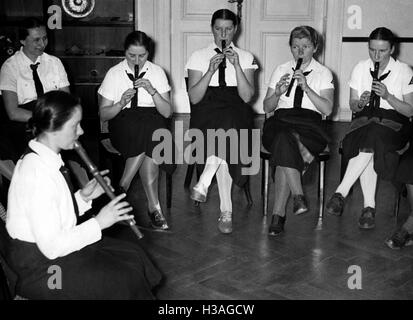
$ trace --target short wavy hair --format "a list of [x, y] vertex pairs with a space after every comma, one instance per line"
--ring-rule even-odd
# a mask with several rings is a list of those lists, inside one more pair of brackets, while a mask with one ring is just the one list
[[298, 26], [291, 31], [289, 41], [289, 43], [290, 47], [292, 44], [292, 40], [297, 38], [300, 39], [305, 38], [309, 39], [315, 48], [319, 49], [319, 47], [321, 39], [319, 33], [313, 28], [309, 26]]

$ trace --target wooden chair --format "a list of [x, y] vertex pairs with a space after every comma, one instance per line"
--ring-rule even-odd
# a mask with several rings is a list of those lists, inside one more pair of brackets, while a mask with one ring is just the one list
[[[328, 144], [327, 147], [320, 153], [316, 155], [314, 161], [317, 161], [319, 165], [318, 197], [319, 201], [319, 211], [318, 220], [321, 224], [324, 214], [324, 204], [325, 192], [324, 188], [325, 184], [325, 169], [326, 163], [330, 158], [330, 152]], [[262, 165], [261, 191], [263, 198], [263, 214], [266, 216], [268, 212], [268, 205], [269, 173], [269, 161], [272, 154], [264, 148], [261, 143], [261, 149], [260, 154]], [[267, 115], [265, 115], [265, 119], [267, 119]]]
[[[197, 182], [198, 181], [202, 173], [199, 168], [196, 164], [188, 164], [184, 182], [184, 188], [187, 189], [189, 188], [192, 180], [193, 172], [196, 171], [197, 178]], [[252, 206], [253, 202], [250, 191], [250, 183], [249, 178], [248, 180], [244, 187], [243, 188], [247, 201], [249, 207]], [[186, 88], [188, 91], [188, 79], [186, 76], [185, 79]], [[198, 206], [199, 202], [195, 201], [195, 205]], [[192, 107], [192, 105], [190, 102], [190, 107]]]

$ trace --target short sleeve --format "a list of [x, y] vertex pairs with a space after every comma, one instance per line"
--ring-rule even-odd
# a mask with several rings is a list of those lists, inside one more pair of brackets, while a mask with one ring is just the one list
[[322, 74], [320, 90], [333, 89], [334, 89], [334, 85], [333, 76], [331, 72], [328, 68], [323, 68], [323, 70]]
[[362, 75], [362, 65], [359, 63], [353, 68], [349, 82], [349, 87], [358, 91], [361, 87]]
[[157, 71], [157, 75], [156, 82], [154, 85], [155, 89], [160, 93], [162, 94], [163, 93], [169, 92], [171, 88], [169, 84], [168, 80], [164, 71], [160, 66]]
[[405, 69], [403, 70], [402, 83], [402, 94], [405, 95], [409, 94], [413, 92], [413, 72], [411, 68], [407, 65], [405, 65]]
[[187, 70], [195, 70], [202, 71], [201, 64], [202, 60], [201, 62], [199, 51], [196, 51], [192, 53], [185, 67], [185, 71], [187, 72]]
[[2, 67], [0, 71], [0, 90], [5, 90], [12, 91], [17, 93], [17, 80], [16, 75], [10, 64], [10, 63], [5, 62]]
[[245, 65], [244, 64], [243, 69], [258, 69], [258, 65], [257, 61], [251, 53], [247, 52], [246, 54]]
[[110, 69], [105, 76], [105, 77], [98, 91], [98, 93], [106, 99], [115, 102], [116, 96], [116, 84], [115, 86], [116, 81], [113, 69]]
[[70, 84], [68, 80], [67, 74], [63, 65], [60, 59], [57, 58], [56, 61], [57, 68], [59, 76], [59, 88], [62, 88], [70, 86]]

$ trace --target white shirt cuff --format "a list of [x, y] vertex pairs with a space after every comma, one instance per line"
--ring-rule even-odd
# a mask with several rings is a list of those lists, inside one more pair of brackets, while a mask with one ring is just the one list
[[84, 200], [80, 194], [80, 190], [78, 190], [75, 194], [75, 198], [78, 205], [79, 213], [80, 216], [84, 214], [87, 211], [91, 209], [92, 205], [92, 200], [86, 201], [88, 202], [84, 201]]

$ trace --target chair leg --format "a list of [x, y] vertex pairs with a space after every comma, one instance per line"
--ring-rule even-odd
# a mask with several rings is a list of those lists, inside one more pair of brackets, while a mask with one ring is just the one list
[[197, 181], [199, 181], [202, 173], [201, 167], [198, 165], [194, 164], [196, 172], [197, 177]]
[[250, 179], [248, 179], [248, 180], [244, 187], [244, 190], [248, 204], [248, 206], [250, 206], [254, 203], [253, 202], [250, 191]]
[[398, 217], [400, 205], [401, 195], [401, 191], [400, 193], [397, 189], [396, 191], [395, 202], [394, 207], [394, 211], [395, 223], [396, 227], [398, 222]]
[[319, 164], [319, 186], [318, 190], [319, 206], [319, 221], [320, 223], [323, 219], [324, 207], [324, 193], [325, 167], [325, 163], [324, 161], [320, 161]]
[[261, 161], [262, 174], [261, 175], [261, 193], [262, 197], [264, 195], [265, 179], [265, 169], [264, 171], [265, 165], [265, 161], [263, 158]]
[[268, 206], [268, 195], [269, 177], [269, 160], [265, 160], [264, 163], [264, 197], [263, 202], [264, 200], [263, 209], [263, 213], [266, 217], [267, 216]]
[[340, 168], [340, 180], [341, 182], [343, 178], [346, 170], [347, 165], [345, 163], [343, 155], [341, 155]]
[[187, 166], [187, 169], [184, 182], [184, 188], [189, 188], [190, 184], [191, 184], [193, 172], [195, 168], [196, 165], [195, 164], [191, 164]]
[[167, 208], [169, 209], [171, 208], [172, 192], [172, 175], [168, 173], [166, 175], [166, 192], [167, 204]]

